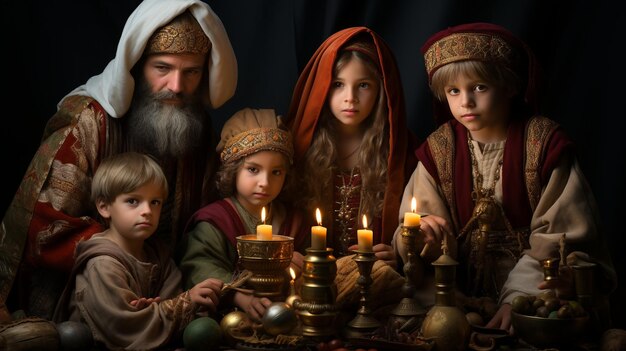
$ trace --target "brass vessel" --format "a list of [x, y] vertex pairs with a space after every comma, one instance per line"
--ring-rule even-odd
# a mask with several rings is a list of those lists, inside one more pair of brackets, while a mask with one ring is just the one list
[[468, 346], [469, 338], [471, 330], [465, 315], [456, 305], [455, 300], [455, 292], [456, 266], [458, 262], [448, 255], [447, 245], [443, 244], [443, 254], [431, 264], [435, 266], [435, 279], [436, 289], [435, 304], [428, 312], [423, 322], [421, 331], [425, 338], [434, 338], [435, 343], [437, 350], [466, 350]]
[[254, 274], [247, 280], [254, 290], [254, 295], [258, 297], [266, 297], [273, 301], [284, 301], [286, 294], [286, 269], [289, 265], [293, 256], [294, 244], [294, 238], [280, 235], [273, 235], [271, 240], [258, 240], [255, 234], [248, 234], [237, 237], [237, 251], [239, 256], [239, 260], [243, 267]]

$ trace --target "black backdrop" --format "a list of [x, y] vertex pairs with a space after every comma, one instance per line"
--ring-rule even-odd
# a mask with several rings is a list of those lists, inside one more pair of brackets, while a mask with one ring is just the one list
[[[621, 283], [613, 298], [616, 325], [625, 328], [625, 303], [617, 297], [626, 295], [623, 282], [626, 277], [622, 215], [626, 210], [623, 200], [626, 158], [619, 128], [624, 121], [624, 60], [620, 54], [626, 41], [625, 18], [619, 2], [578, 0], [564, 1], [522, 0], [503, 1], [423, 0], [344, 0], [340, 1], [304, 0], [207, 0], [223, 21], [237, 56], [239, 68], [239, 81], [235, 97], [213, 113], [215, 128], [219, 129], [227, 117], [242, 107], [273, 108], [282, 114], [286, 113], [296, 79], [313, 52], [324, 39], [337, 30], [350, 26], [365, 25], [380, 33], [395, 52], [402, 76], [410, 128], [423, 140], [434, 127], [420, 46], [429, 36], [446, 27], [466, 22], [487, 21], [505, 26], [527, 42], [535, 51], [542, 65], [544, 76], [543, 113], [561, 123], [577, 143], [580, 162], [598, 201], [607, 238]], [[5, 161], [2, 172], [5, 185], [0, 193], [0, 214], [4, 213], [37, 146], [47, 119], [54, 113], [56, 104], [64, 95], [102, 70], [113, 57], [126, 18], [138, 4], [139, 0], [69, 0], [45, 1], [2, 1], [2, 46], [4, 86], [1, 159]]]

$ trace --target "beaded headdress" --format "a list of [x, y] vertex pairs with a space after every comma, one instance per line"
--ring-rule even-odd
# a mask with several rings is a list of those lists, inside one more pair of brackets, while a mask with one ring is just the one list
[[155, 31], [149, 40], [146, 47], [145, 54], [177, 54], [182, 53], [205, 54], [209, 51], [211, 44], [208, 38], [194, 17], [187, 11], [174, 18], [171, 22]]
[[221, 136], [221, 140], [218, 145], [217, 150], [223, 163], [235, 161], [260, 151], [277, 151], [283, 153], [288, 159], [290, 164], [293, 163], [293, 144], [290, 132], [282, 128], [280, 118], [275, 115], [274, 110], [268, 109], [254, 109], [246, 108], [234, 114], [223, 126]]

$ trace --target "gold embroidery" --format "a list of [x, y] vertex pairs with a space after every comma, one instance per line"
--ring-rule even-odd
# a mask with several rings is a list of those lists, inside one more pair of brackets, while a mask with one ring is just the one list
[[238, 134], [229, 139], [220, 155], [223, 162], [233, 161], [262, 150], [269, 150], [281, 152], [287, 156], [290, 162], [292, 162], [293, 154], [293, 146], [289, 132], [278, 128], [256, 128]]
[[526, 154], [524, 170], [527, 190], [530, 204], [533, 212], [539, 201], [541, 194], [540, 166], [543, 161], [543, 152], [550, 136], [558, 126], [556, 122], [544, 117], [534, 117], [528, 122], [526, 133], [526, 146], [525, 150]]
[[426, 69], [429, 74], [429, 80], [437, 69], [449, 63], [454, 62], [468, 60], [472, 60], [492, 62], [498, 62], [508, 67], [513, 66], [516, 60], [515, 52], [507, 42], [498, 36], [484, 33], [457, 33], [445, 37], [437, 41], [430, 46], [424, 55]]
[[353, 226], [356, 222], [356, 218], [359, 212], [359, 206], [353, 207], [350, 201], [356, 194], [360, 194], [361, 190], [361, 185], [356, 183], [359, 176], [359, 171], [357, 167], [354, 167], [350, 172], [348, 181], [346, 184], [346, 173], [338, 173], [336, 177], [340, 177], [342, 181], [342, 186], [339, 187], [339, 198], [336, 203], [339, 205], [339, 209], [335, 211], [335, 221], [338, 225], [339, 230], [339, 234], [338, 238], [340, 246], [337, 251], [337, 255], [345, 255], [349, 253], [348, 249], [355, 241], [355, 229]]
[[208, 38], [194, 17], [189, 12], [185, 12], [172, 20], [170, 23], [160, 28], [152, 35], [147, 44], [145, 54], [151, 54], [166, 53], [171, 54], [184, 53], [205, 54], [209, 51], [211, 44]]
[[[441, 187], [446, 201], [451, 214], [456, 213], [456, 203], [454, 195], [454, 181], [453, 177], [454, 171], [454, 161], [455, 157], [454, 138], [453, 130], [449, 124], [444, 124], [428, 137], [428, 141], [429, 147], [436, 165]], [[452, 218], [455, 229], [461, 227], [456, 217], [453, 214]]]

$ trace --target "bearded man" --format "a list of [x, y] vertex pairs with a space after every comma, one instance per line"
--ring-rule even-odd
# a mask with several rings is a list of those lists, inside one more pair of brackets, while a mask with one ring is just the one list
[[73, 264], [73, 254], [77, 243], [104, 229], [90, 200], [91, 177], [104, 158], [124, 151], [138, 151], [152, 155], [162, 166], [167, 176], [171, 195], [165, 202], [157, 235], [174, 249], [185, 222], [194, 211], [217, 197], [212, 187], [217, 161], [211, 121], [206, 110], [219, 107], [234, 95], [237, 79], [237, 64], [231, 44], [221, 21], [207, 4], [198, 0], [144, 0], [127, 20], [120, 39], [116, 55], [101, 74], [95, 76], [63, 98], [58, 105], [58, 110], [46, 125], [41, 145], [33, 158], [0, 226], [0, 323], [12, 320], [8, 312], [24, 310], [27, 315], [50, 318], [67, 276]]

